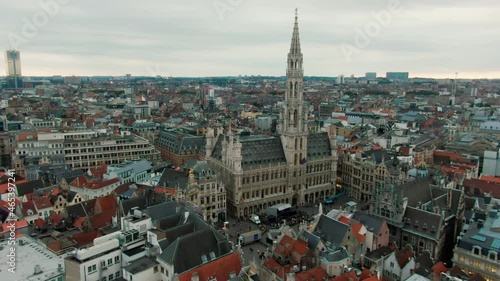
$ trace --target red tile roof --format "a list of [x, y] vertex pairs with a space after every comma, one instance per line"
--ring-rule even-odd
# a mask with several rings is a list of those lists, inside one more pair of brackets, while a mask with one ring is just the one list
[[330, 281], [359, 281], [358, 277], [356, 276], [355, 272], [351, 271], [350, 271], [338, 277], [330, 279]]
[[345, 224], [349, 224], [350, 220], [350, 219], [342, 215], [342, 216], [339, 217], [338, 220], [339, 221]]
[[42, 197], [44, 198], [40, 198], [36, 199], [33, 201], [37, 210], [48, 208], [52, 207], [52, 203], [50, 201], [47, 197]]
[[380, 279], [375, 275], [372, 275], [374, 276], [371, 276], [366, 279], [362, 280], [363, 281], [378, 281], [382, 280]]
[[118, 182], [120, 181], [119, 178], [115, 178], [107, 180], [95, 180], [86, 176], [79, 176], [70, 183], [71, 186], [90, 189], [100, 189], [108, 186]]
[[176, 192], [175, 189], [170, 188], [166, 187], [156, 187], [154, 190], [154, 192], [159, 194], [163, 194], [167, 193], [165, 194], [175, 195]]
[[99, 205], [103, 211], [108, 210], [116, 210], [117, 206], [117, 202], [115, 196], [112, 194], [110, 194], [103, 197], [100, 197], [96, 199], [96, 204], [100, 204]]
[[448, 272], [448, 270], [444, 264], [440, 261], [432, 267], [432, 269], [436, 275], [437, 276], [444, 272], [444, 273]]
[[289, 271], [290, 273], [291, 267], [285, 267], [281, 266], [278, 262], [271, 258], [267, 260], [266, 260], [263, 265], [265, 267], [272, 272], [273, 272], [279, 277], [282, 279], [285, 279], [287, 273], [288, 275]]
[[361, 281], [363, 281], [374, 275], [374, 273], [369, 270], [370, 269], [364, 268], [360, 275], [360, 277], [359, 277]]
[[395, 253], [396, 257], [396, 259], [401, 269], [409, 262], [414, 255], [413, 251], [409, 248], [406, 248], [402, 250]]
[[490, 182], [478, 179], [465, 179], [463, 182], [463, 186], [466, 188], [474, 188], [486, 193], [491, 193], [494, 198], [500, 198], [500, 184], [498, 183]]
[[242, 268], [241, 260], [238, 252], [234, 252], [193, 269], [183, 273], [178, 276], [178, 281], [191, 281], [194, 274], [198, 274], [199, 281], [206, 281], [214, 279], [219, 280], [229, 280], [231, 273], [239, 274]]
[[500, 177], [486, 176], [482, 175], [479, 179], [487, 182], [496, 183], [500, 183]]
[[[22, 219], [23, 220], [19, 220], [14, 223], [15, 225], [15, 227], [13, 227], [17, 230], [28, 226], [28, 222], [26, 220]], [[1, 225], [0, 234], [2, 234], [11, 230], [9, 227], [11, 223], [9, 222], [8, 222]]]
[[50, 221], [52, 225], [59, 225], [64, 218], [63, 217], [63, 216], [55, 212], [52, 212], [49, 218], [49, 222]]
[[22, 212], [23, 216], [29, 216], [28, 214], [28, 210], [31, 210], [35, 215], [36, 211], [35, 206], [33, 201], [28, 201], [26, 202], [22, 202], [21, 205]]
[[365, 235], [361, 234], [360, 233], [361, 228], [365, 225], [361, 224], [363, 223], [360, 223], [352, 225], [352, 230], [354, 233], [359, 243], [363, 243], [365, 240]]
[[116, 210], [107, 210], [97, 215], [93, 215], [90, 220], [92, 228], [94, 229], [98, 229], [112, 224], [112, 219], [116, 214]]
[[103, 179], [103, 175], [107, 173], [107, 171], [108, 165], [103, 164], [103, 165], [97, 168], [90, 169], [90, 174], [95, 177], [101, 179]]
[[45, 222], [43, 218], [38, 218], [35, 222], [35, 226], [39, 227], [39, 228], [44, 226], [45, 224]]
[[313, 280], [313, 278], [318, 281], [323, 281], [326, 276], [328, 276], [327, 272], [322, 268], [320, 267], [316, 267], [311, 269], [298, 273], [294, 275], [295, 281], [308, 281]]
[[84, 232], [75, 234], [72, 237], [72, 239], [76, 242], [78, 247], [81, 247], [92, 243], [94, 239], [100, 236], [100, 232], [97, 230], [91, 232], [85, 233]]
[[83, 225], [84, 221], [85, 223], [86, 218], [85, 217], [81, 217], [79, 218], [75, 221], [73, 225], [78, 228], [81, 229], [82, 229]]
[[296, 240], [287, 235], [285, 235], [282, 239], [277, 247], [276, 246], [275, 253], [276, 253], [280, 255], [288, 256], [289, 255], [294, 251], [298, 252], [301, 256], [306, 254], [308, 249], [307, 247], [307, 243], [303, 241]]

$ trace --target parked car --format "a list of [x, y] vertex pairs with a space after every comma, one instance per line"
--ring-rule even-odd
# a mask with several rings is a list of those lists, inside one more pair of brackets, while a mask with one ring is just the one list
[[249, 220], [256, 224], [256, 225], [260, 225], [261, 223], [259, 216], [255, 214], [251, 214], [249, 217]]

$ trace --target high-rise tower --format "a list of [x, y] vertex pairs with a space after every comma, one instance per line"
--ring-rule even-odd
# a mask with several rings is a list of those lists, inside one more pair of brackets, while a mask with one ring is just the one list
[[295, 20], [290, 49], [287, 61], [287, 87], [285, 93], [285, 102], [281, 113], [279, 133], [281, 134], [281, 138], [285, 148], [285, 153], [287, 161], [290, 165], [298, 165], [305, 160], [307, 149], [307, 137], [308, 133], [307, 122], [307, 112], [303, 102], [303, 55], [301, 51], [298, 22], [298, 14], [296, 9], [295, 14]]
[[19, 81], [22, 74], [21, 73], [21, 72], [20, 52], [15, 50], [7, 50], [5, 53], [6, 74], [8, 78], [13, 79], [15, 87], [16, 88], [18, 88], [18, 79]]

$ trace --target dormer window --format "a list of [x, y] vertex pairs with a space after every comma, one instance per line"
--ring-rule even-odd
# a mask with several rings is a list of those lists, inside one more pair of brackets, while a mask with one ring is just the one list
[[427, 225], [428, 224], [424, 223], [422, 228], [423, 230], [427, 230]]
[[419, 222], [417, 219], [414, 224], [415, 227], [418, 227], [419, 226]]
[[473, 247], [472, 251], [474, 255], [481, 255], [481, 247], [477, 246], [473, 246]]
[[488, 255], [488, 258], [491, 260], [496, 261], [497, 259], [497, 253], [493, 251], [490, 251]]

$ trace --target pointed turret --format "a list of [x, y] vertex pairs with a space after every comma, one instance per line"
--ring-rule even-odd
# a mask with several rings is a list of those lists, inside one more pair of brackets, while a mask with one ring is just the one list
[[279, 133], [281, 134], [282, 142], [286, 149], [285, 153], [288, 163], [292, 165], [302, 165], [306, 163], [307, 141], [308, 130], [307, 123], [308, 108], [304, 105], [303, 96], [303, 56], [301, 52], [300, 43], [298, 23], [298, 14], [296, 9], [295, 14], [295, 19], [290, 50], [287, 57], [287, 87], [285, 93], [285, 102], [281, 114]]
[[296, 8], [295, 13], [295, 21], [294, 26], [291, 43], [290, 52], [291, 55], [302, 55], [301, 50], [299, 33], [298, 20], [298, 11]]

